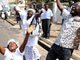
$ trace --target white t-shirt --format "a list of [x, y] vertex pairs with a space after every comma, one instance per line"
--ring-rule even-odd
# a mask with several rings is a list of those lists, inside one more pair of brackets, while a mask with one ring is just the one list
[[46, 10], [48, 11], [44, 10], [41, 16], [41, 19], [51, 19], [51, 18], [53, 15], [52, 11], [50, 9]]
[[43, 7], [40, 11], [41, 12], [42, 10], [42, 13], [40, 17], [42, 20], [43, 18], [43, 14], [45, 10]]
[[11, 53], [9, 50], [9, 49], [6, 48], [4, 56], [5, 60], [23, 60], [23, 55], [20, 51], [18, 47], [14, 53]]
[[[33, 18], [34, 18], [34, 14], [28, 21], [27, 18], [27, 11], [26, 13], [22, 12], [20, 12], [20, 14], [23, 24], [23, 34], [25, 39], [27, 28], [30, 24]], [[34, 34], [32, 35], [30, 35], [29, 38], [28, 42], [26, 46], [33, 46], [37, 45], [38, 40], [38, 36]], [[34, 19], [32, 24], [36, 24], [36, 20]], [[40, 28], [36, 28], [37, 30], [36, 31]], [[23, 15], [23, 13], [24, 13], [24, 14]], [[35, 30], [34, 29], [34, 31], [35, 31]]]

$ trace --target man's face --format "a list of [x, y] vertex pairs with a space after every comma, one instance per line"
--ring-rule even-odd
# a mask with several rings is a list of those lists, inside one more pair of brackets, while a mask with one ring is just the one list
[[77, 3], [73, 5], [72, 8], [71, 12], [72, 16], [78, 16], [80, 13], [80, 5]]
[[76, 14], [76, 8], [74, 4], [72, 7], [72, 8], [71, 12], [70, 12], [72, 16], [75, 16]]
[[28, 16], [31, 17], [33, 14], [33, 12], [29, 10], [28, 12]]
[[75, 7], [76, 11], [77, 14], [80, 13], [80, 5], [76, 5], [76, 9]]
[[48, 9], [48, 5], [46, 5], [45, 7], [46, 11]]

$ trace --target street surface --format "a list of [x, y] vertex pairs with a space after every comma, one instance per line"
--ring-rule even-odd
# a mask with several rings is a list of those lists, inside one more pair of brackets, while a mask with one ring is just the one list
[[[23, 35], [22, 30], [20, 30], [18, 25], [13, 26], [9, 24], [9, 23], [5, 21], [3, 22], [2, 18], [1, 20], [0, 18], [0, 46], [6, 47], [7, 43], [8, 40], [13, 38], [14, 39], [18, 40], [20, 44], [22, 43], [23, 39]], [[41, 54], [41, 60], [45, 60], [46, 54], [47, 56], [47, 51], [39, 45], [38, 48]], [[0, 60], [4, 60], [3, 54], [2, 56], [0, 53]]]

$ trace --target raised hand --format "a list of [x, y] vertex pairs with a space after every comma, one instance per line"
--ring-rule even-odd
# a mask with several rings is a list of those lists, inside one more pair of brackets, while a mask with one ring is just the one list
[[57, 4], [58, 7], [61, 12], [63, 11], [64, 7], [60, 1], [61, 0], [56, 0]]
[[29, 34], [35, 29], [35, 25], [31, 25], [31, 26], [27, 28], [27, 34]]
[[19, 49], [20, 49], [20, 52], [23, 52], [28, 41], [29, 36], [31, 32], [35, 29], [35, 25], [31, 25], [31, 26], [27, 28], [27, 33], [25, 38], [22, 44]]

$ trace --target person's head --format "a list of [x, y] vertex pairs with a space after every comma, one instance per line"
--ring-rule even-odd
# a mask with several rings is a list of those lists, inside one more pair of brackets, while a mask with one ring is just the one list
[[72, 16], [80, 16], [80, 2], [75, 3], [72, 7], [72, 8], [71, 12]]
[[69, 6], [71, 7], [74, 3], [74, 1], [69, 1]]
[[49, 6], [47, 5], [45, 5], [45, 10], [48, 10]]
[[35, 14], [35, 10], [33, 9], [28, 9], [28, 13], [27, 13], [29, 17], [31, 17]]
[[12, 52], [15, 52], [16, 50], [19, 46], [19, 42], [18, 41], [14, 39], [10, 39], [7, 44], [7, 48]]
[[14, 9], [17, 13], [18, 12], [20, 11], [20, 8], [17, 6], [15, 6]]

